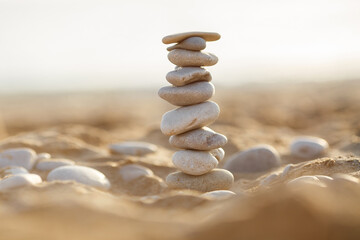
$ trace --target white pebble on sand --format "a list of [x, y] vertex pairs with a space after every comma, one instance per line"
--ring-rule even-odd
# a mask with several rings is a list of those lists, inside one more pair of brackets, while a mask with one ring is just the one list
[[36, 159], [36, 153], [34, 150], [27, 148], [12, 148], [14, 149], [9, 149], [1, 152], [0, 155], [0, 167], [14, 166], [18, 166], [23, 167], [28, 170], [32, 169]]
[[13, 175], [29, 173], [28, 170], [22, 167], [14, 166], [9, 166], [11, 167], [6, 167], [1, 169], [0, 171], [2, 175], [6, 176], [7, 175]]
[[296, 178], [292, 180], [287, 183], [287, 186], [294, 188], [300, 188], [305, 186], [310, 185], [321, 187], [326, 187], [326, 184], [322, 182], [315, 176], [303, 176]]
[[312, 159], [321, 156], [329, 147], [327, 141], [321, 138], [315, 137], [299, 137], [295, 139], [291, 143], [290, 147], [291, 155], [301, 158], [306, 159]]
[[217, 191], [213, 191], [202, 194], [203, 197], [206, 197], [212, 200], [221, 200], [230, 198], [237, 195], [233, 192], [228, 190], [215, 190]]
[[127, 142], [123, 142], [111, 144], [109, 146], [111, 152], [115, 154], [129, 155], [136, 156], [142, 156], [147, 154], [156, 152], [158, 148], [157, 147], [156, 145], [145, 142], [135, 141], [131, 141]]
[[0, 181], [0, 191], [4, 191], [15, 188], [25, 186], [34, 185], [42, 182], [42, 180], [40, 176], [36, 174], [32, 174], [24, 173], [26, 174], [21, 174], [11, 175], [7, 177], [6, 177]]
[[81, 166], [64, 166], [55, 169], [50, 172], [47, 177], [47, 181], [73, 181], [81, 183], [87, 185], [104, 189], [110, 189], [110, 183], [104, 174], [97, 170], [89, 167]]
[[268, 185], [274, 181], [279, 175], [278, 173], [273, 173], [269, 175], [260, 181], [260, 186], [264, 186]]
[[41, 154], [37, 154], [36, 159], [36, 161], [45, 160], [46, 159], [50, 159], [51, 157], [52, 156], [48, 153], [39, 153]]
[[137, 179], [143, 176], [152, 176], [154, 175], [151, 169], [145, 167], [140, 165], [134, 164], [128, 164], [130, 165], [126, 165], [120, 168], [119, 172], [118, 172], [121, 177], [124, 181], [129, 182], [133, 180]]
[[335, 173], [337, 174], [333, 174], [332, 176], [334, 180], [334, 183], [350, 183], [359, 184], [360, 182], [360, 180], [357, 178], [351, 175], [347, 174], [339, 173]]
[[51, 159], [47, 160], [42, 160], [37, 163], [35, 168], [38, 170], [43, 171], [49, 171], [62, 166], [75, 165], [75, 162], [71, 160], [67, 159]]

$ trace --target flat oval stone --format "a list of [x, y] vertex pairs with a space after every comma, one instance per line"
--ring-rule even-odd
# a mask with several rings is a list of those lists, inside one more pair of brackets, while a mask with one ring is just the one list
[[36, 174], [23, 173], [23, 174], [10, 175], [7, 177], [6, 177], [0, 181], [0, 191], [4, 191], [15, 188], [32, 185], [38, 184], [42, 182], [42, 180], [40, 176]]
[[199, 37], [191, 37], [184, 40], [177, 44], [167, 48], [168, 52], [169, 51], [176, 49], [183, 49], [187, 50], [198, 51], [202, 50], [206, 48], [206, 42], [203, 38]]
[[180, 134], [171, 136], [168, 142], [174, 147], [182, 149], [187, 149], [202, 150], [206, 151], [222, 147], [227, 143], [227, 138], [223, 135], [215, 132], [211, 129], [207, 127], [204, 127], [197, 129]]
[[211, 154], [209, 152], [203, 151], [186, 150], [182, 150], [174, 153], [172, 159], [174, 165], [180, 170], [185, 173], [192, 175], [201, 175], [206, 173], [210, 171], [216, 167], [218, 163], [217, 159]]
[[294, 140], [291, 144], [290, 149], [291, 153], [293, 156], [305, 159], [310, 159], [315, 158], [319, 156], [325, 152], [325, 150], [327, 150], [329, 146], [326, 140], [316, 137], [299, 137]]
[[288, 182], [287, 185], [288, 186], [297, 188], [304, 187], [307, 185], [312, 185], [320, 187], [326, 187], [326, 184], [320, 181], [317, 177], [313, 176], [302, 176], [297, 178], [296, 178]]
[[219, 106], [215, 103], [211, 101], [207, 101], [202, 103], [190, 106], [181, 107], [167, 112], [163, 115], [160, 128], [161, 128], [162, 133], [168, 136], [179, 134], [198, 128], [208, 125], [214, 122], [218, 117], [220, 113]]
[[171, 188], [178, 189], [189, 189], [198, 191], [202, 192], [206, 192], [218, 190], [226, 190], [230, 189], [234, 181], [234, 177], [229, 171], [222, 169], [214, 169], [209, 172], [205, 174], [198, 176], [194, 176], [186, 174], [182, 172], [176, 172], [172, 173], [167, 176], [166, 181], [167, 185]]
[[18, 166], [23, 167], [28, 170], [32, 169], [36, 159], [36, 153], [34, 150], [27, 148], [12, 148], [14, 149], [9, 149], [4, 151], [0, 153], [0, 167], [14, 166]]
[[214, 149], [209, 152], [220, 162], [223, 159], [225, 155], [225, 151], [221, 148], [216, 148], [218, 149]]
[[50, 159], [51, 157], [52, 156], [48, 153], [39, 153], [41, 154], [37, 154], [36, 158], [36, 162], [41, 160]]
[[9, 175], [15, 175], [20, 174], [29, 173], [28, 170], [22, 167], [14, 166], [8, 166], [10, 167], [5, 167], [0, 169], [0, 178], [2, 178]]
[[196, 51], [192, 51], [180, 49], [176, 49], [169, 52], [168, 57], [169, 61], [178, 66], [183, 67], [194, 67], [207, 66], [211, 66], [215, 65], [218, 61], [218, 58], [213, 54], [204, 52]]
[[83, 166], [63, 166], [55, 169], [50, 172], [47, 177], [47, 181], [73, 181], [81, 183], [87, 185], [104, 189], [110, 189], [110, 183], [104, 174], [99, 171], [95, 169]]
[[71, 160], [67, 159], [58, 159], [52, 158], [54, 159], [44, 160], [38, 161], [38, 163], [36, 165], [36, 169], [42, 171], [49, 171], [59, 167], [64, 166], [75, 165], [75, 162]]
[[213, 191], [202, 194], [203, 197], [206, 197], [211, 199], [212, 200], [221, 200], [230, 198], [235, 196], [237, 195], [233, 192], [228, 190], [215, 190], [217, 191]]
[[261, 172], [269, 170], [280, 165], [280, 157], [277, 151], [272, 146], [268, 145], [259, 145], [249, 149], [245, 151], [239, 152], [230, 157], [228, 161], [225, 163], [224, 168], [228, 170], [233, 173], [248, 173]]
[[179, 87], [182, 86], [187, 85], [187, 84], [199, 81], [211, 81], [212, 77], [210, 73], [206, 69], [199, 67], [180, 67], [170, 72], [166, 75], [166, 80], [170, 83], [174, 85]]
[[109, 147], [111, 152], [115, 154], [119, 154], [137, 156], [142, 156], [147, 154], [156, 152], [158, 148], [157, 147], [156, 145], [145, 142], [141, 142], [129, 141], [130, 142], [125, 142], [110, 144]]
[[180, 42], [188, 38], [193, 37], [200, 37], [207, 41], [214, 41], [219, 40], [221, 36], [218, 33], [214, 32], [206, 32], [194, 31], [192, 32], [186, 32], [174, 34], [166, 36], [162, 39], [162, 42], [165, 44], [175, 43]]
[[210, 99], [214, 95], [215, 89], [212, 83], [201, 81], [203, 82], [198, 82], [192, 83], [182, 87], [170, 86], [163, 87], [159, 90], [158, 95], [163, 99], [174, 105], [179, 106], [184, 106], [198, 104]]
[[337, 183], [345, 184], [343, 183], [359, 184], [360, 182], [360, 180], [357, 178], [351, 175], [347, 174], [339, 173], [337, 173], [332, 175], [334, 183], [339, 184]]
[[124, 181], [129, 182], [135, 179], [137, 179], [143, 176], [152, 176], [154, 175], [151, 169], [145, 167], [140, 165], [134, 164], [129, 164], [120, 168], [119, 173], [119, 174]]

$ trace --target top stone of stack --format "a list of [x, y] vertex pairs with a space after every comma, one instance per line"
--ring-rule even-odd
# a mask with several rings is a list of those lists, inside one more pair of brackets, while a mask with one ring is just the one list
[[198, 37], [202, 38], [207, 41], [215, 41], [220, 39], [220, 34], [213, 32], [183, 32], [185, 33], [181, 33], [165, 36], [162, 40], [162, 42], [165, 44], [177, 43], [182, 41], [188, 38], [194, 37]]

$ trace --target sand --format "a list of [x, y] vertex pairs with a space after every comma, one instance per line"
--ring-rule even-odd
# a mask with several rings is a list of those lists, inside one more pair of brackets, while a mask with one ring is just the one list
[[[296, 190], [286, 186], [286, 182], [299, 176], [307, 175], [345, 173], [360, 178], [360, 82], [356, 81], [344, 82], [287, 84], [248, 85], [231, 89], [218, 87], [214, 99], [221, 108], [220, 118], [210, 127], [227, 136], [230, 142], [224, 147], [226, 154], [220, 168], [232, 154], [259, 144], [270, 144], [280, 152], [282, 161], [280, 167], [271, 171], [254, 174], [235, 175], [235, 183], [231, 190], [238, 196], [225, 200], [211, 200], [194, 191], [169, 190], [164, 182], [166, 175], [176, 170], [171, 162], [171, 155], [175, 150], [168, 144], [168, 138], [161, 133], [159, 127], [162, 114], [173, 107], [157, 97], [157, 91], [118, 91], [103, 93], [79, 93], [36, 95], [0, 95], [0, 150], [15, 147], [30, 147], [39, 153], [48, 152], [54, 157], [72, 159], [79, 165], [89, 166], [98, 169], [108, 177], [113, 187], [107, 192], [73, 182], [45, 182], [37, 186], [27, 187], [0, 193], [0, 239], [161, 239], [227, 239], [360, 239], [360, 184], [340, 184], [322, 188], [311, 186]], [[320, 137], [329, 141], [330, 149], [322, 158], [306, 161], [289, 156], [289, 145], [292, 139], [300, 134]], [[143, 157], [110, 155], [107, 147], [109, 143], [138, 140], [153, 143], [159, 147], [158, 152]], [[141, 178], [135, 182], [125, 183], [118, 175], [119, 167], [129, 163], [136, 163], [151, 169], [156, 176]], [[260, 185], [263, 179], [273, 173], [280, 173], [289, 162], [295, 165], [287, 175], [277, 177], [265, 187]], [[46, 179], [47, 172], [33, 171]]]

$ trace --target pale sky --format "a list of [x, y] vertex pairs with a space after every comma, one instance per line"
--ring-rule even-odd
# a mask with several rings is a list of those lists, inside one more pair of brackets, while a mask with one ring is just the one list
[[152, 87], [157, 88], [168, 84], [165, 79], [166, 73], [175, 67], [167, 60], [166, 45], [161, 43], [162, 36], [185, 31], [217, 31], [223, 36], [218, 42], [209, 42], [206, 51], [212, 52], [219, 57], [219, 64], [209, 68], [217, 85], [230, 85], [253, 81], [296, 81], [360, 79], [360, 0], [247, 0], [197, 1], [191, 0], [173, 1], [117, 0], [0, 0], [0, 92], [85, 89], [114, 89], [144, 87]]

